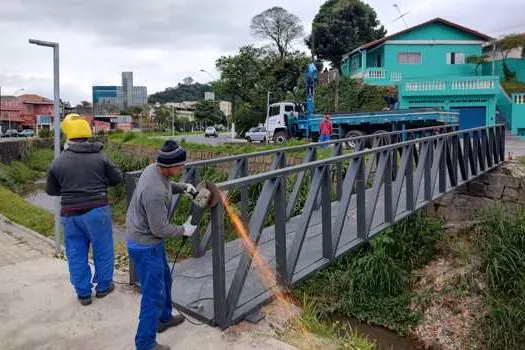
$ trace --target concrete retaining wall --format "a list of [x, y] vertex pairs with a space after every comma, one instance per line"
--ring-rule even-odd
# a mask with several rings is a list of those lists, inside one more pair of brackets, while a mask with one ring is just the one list
[[52, 140], [46, 140], [36, 139], [32, 140], [22, 139], [12, 140], [0, 142], [0, 163], [6, 164], [16, 160], [20, 160], [24, 159], [29, 152], [34, 149], [47, 148], [52, 148], [53, 142]]

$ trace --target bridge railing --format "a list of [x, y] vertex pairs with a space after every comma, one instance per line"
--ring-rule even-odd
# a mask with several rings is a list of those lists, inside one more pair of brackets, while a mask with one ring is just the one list
[[[221, 328], [225, 328], [243, 318], [271, 298], [273, 287], [288, 288], [385, 229], [453, 189], [492, 169], [504, 161], [505, 149], [505, 131], [502, 125], [446, 133], [382, 146], [279, 169], [274, 169], [268, 172], [230, 180], [217, 184], [225, 199], [211, 211], [211, 272], [213, 276], [213, 322]], [[254, 277], [253, 254], [242, 245], [235, 246], [238, 252], [236, 256], [227, 258], [225, 237], [233, 233], [231, 217], [223, 215], [236, 207], [242, 215], [242, 208], [251, 208], [243, 217], [243, 224], [256, 248], [269, 262], [276, 278], [272, 283], [262, 286], [261, 291], [249, 296], [247, 290], [260, 280]], [[305, 173], [312, 173], [305, 197], [298, 205], [298, 209], [290, 216], [287, 179]], [[252, 187], [258, 188], [252, 205], [249, 198], [237, 195], [240, 190]], [[274, 164], [282, 164], [286, 151], [276, 151]], [[235, 249], [228, 245], [228, 251]]]
[[[180, 181], [196, 185], [201, 181], [207, 181], [218, 182], [237, 179], [265, 172], [313, 162], [322, 157], [330, 157], [339, 156], [349, 152], [362, 150], [366, 148], [375, 148], [379, 146], [444, 133], [459, 129], [457, 124], [446, 125], [420, 128], [334, 140], [321, 143], [312, 143], [238, 155], [222, 157], [207, 160], [190, 162], [186, 164], [184, 173]], [[308, 171], [295, 174], [288, 179], [287, 218], [297, 211], [296, 205], [307, 182], [313, 175]], [[211, 234], [211, 225], [209, 222], [204, 228], [200, 227], [198, 231], [192, 238], [192, 248], [194, 256], [202, 256], [209, 246]], [[129, 203], [135, 187], [136, 182], [142, 171], [126, 172], [125, 177], [126, 189]], [[340, 198], [342, 191], [342, 165], [338, 164], [334, 169], [334, 177], [336, 197]], [[250, 191], [249, 187], [241, 187], [238, 193], [245, 203], [249, 200]], [[181, 200], [181, 196], [174, 196], [171, 204], [170, 217], [173, 216]], [[370, 161], [366, 170], [367, 177], [373, 174], [376, 164]], [[243, 217], [247, 218], [249, 205], [241, 208]], [[375, 157], [375, 153], [370, 156]], [[392, 161], [397, 162], [397, 158]]]

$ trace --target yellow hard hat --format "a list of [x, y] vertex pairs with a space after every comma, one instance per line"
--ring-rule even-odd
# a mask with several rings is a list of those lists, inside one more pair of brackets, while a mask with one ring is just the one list
[[81, 115], [77, 114], [68, 114], [64, 119], [61, 124], [61, 128], [68, 140], [71, 139], [88, 138], [92, 137], [92, 130], [88, 122]]

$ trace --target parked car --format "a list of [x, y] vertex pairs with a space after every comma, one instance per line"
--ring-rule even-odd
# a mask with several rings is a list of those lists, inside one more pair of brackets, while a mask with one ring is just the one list
[[255, 141], [264, 142], [266, 141], [267, 133], [266, 128], [264, 127], [254, 127], [256, 128], [251, 128], [245, 135], [246, 140], [249, 142]]
[[1, 137], [18, 137], [18, 131], [15, 129], [8, 129], [10, 130], [6, 130], [5, 133], [2, 134]]
[[213, 127], [207, 127], [205, 130], [205, 137], [218, 137], [218, 134], [215, 128]]
[[34, 131], [31, 129], [25, 129], [19, 132], [18, 133], [18, 137], [33, 137], [34, 135]]

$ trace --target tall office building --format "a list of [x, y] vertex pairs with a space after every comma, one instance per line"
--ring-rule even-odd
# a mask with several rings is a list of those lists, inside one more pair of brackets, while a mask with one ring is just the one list
[[133, 72], [122, 72], [122, 86], [93, 86], [93, 107], [95, 115], [117, 114], [122, 111], [130, 107], [147, 105], [147, 87], [141, 86], [133, 86]]

